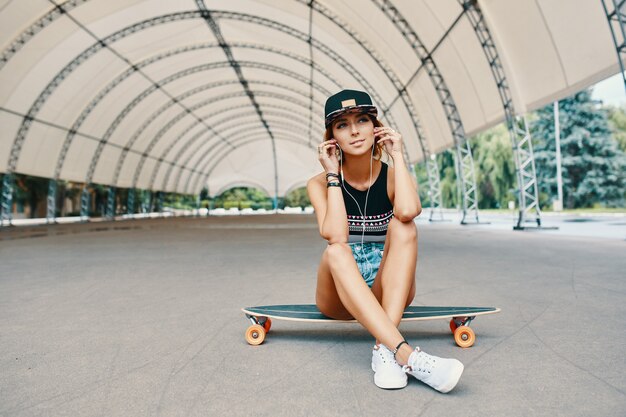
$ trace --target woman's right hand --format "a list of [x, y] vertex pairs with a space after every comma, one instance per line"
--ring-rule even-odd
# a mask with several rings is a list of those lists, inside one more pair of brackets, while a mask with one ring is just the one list
[[337, 142], [334, 138], [329, 140], [321, 143], [318, 147], [318, 159], [326, 172], [327, 173], [333, 173], [338, 174], [339, 166], [339, 161], [336, 152], [338, 148]]

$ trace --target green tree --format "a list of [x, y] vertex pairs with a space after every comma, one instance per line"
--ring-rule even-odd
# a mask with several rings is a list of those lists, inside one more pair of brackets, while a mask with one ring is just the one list
[[195, 195], [187, 194], [169, 193], [165, 193], [164, 198], [164, 204], [169, 207], [176, 209], [185, 209], [189, 210], [191, 209], [195, 209], [197, 205], [197, 198]]
[[417, 179], [419, 196], [423, 207], [430, 207], [431, 204], [429, 191], [430, 191], [428, 179], [428, 174], [427, 169], [426, 162], [417, 163], [414, 167], [415, 175]]
[[299, 207], [304, 208], [311, 205], [306, 189], [306, 187], [300, 187], [295, 189], [290, 192], [285, 196], [284, 201], [285, 206], [294, 207]]
[[514, 191], [516, 187], [515, 167], [510, 139], [507, 128], [503, 123], [475, 136], [471, 139], [472, 152], [475, 163], [476, 179], [479, 199], [478, 204], [479, 208], [497, 208], [506, 207], [508, 201], [515, 199]]
[[[592, 207], [595, 203], [606, 206], [619, 206], [624, 204], [626, 157], [611, 134], [606, 110], [599, 108], [591, 98], [591, 92], [588, 88], [559, 102], [560, 110], [561, 145], [563, 181], [564, 208]], [[549, 200], [556, 198], [557, 193], [553, 106], [549, 105], [537, 111], [537, 118], [532, 124], [532, 130], [538, 181], [540, 189], [548, 195]]]
[[626, 152], [626, 109], [623, 107], [611, 107], [613, 106], [607, 108], [608, 114], [608, 118], [613, 136], [618, 143], [620, 148], [624, 152]]
[[14, 199], [18, 206], [23, 206], [28, 205], [30, 209], [29, 218], [44, 217], [45, 213], [49, 179], [32, 176], [17, 174], [15, 178]]
[[437, 161], [440, 172], [440, 183], [442, 199], [442, 206], [448, 208], [458, 206], [458, 191], [456, 173], [454, 163], [455, 165], [455, 156], [452, 151], [448, 150], [437, 155]]
[[255, 188], [247, 187], [235, 187], [225, 191], [214, 199], [214, 207], [221, 207], [228, 208], [232, 207], [243, 208], [251, 208], [255, 209], [263, 207], [267, 209], [272, 208], [272, 199], [263, 191]]

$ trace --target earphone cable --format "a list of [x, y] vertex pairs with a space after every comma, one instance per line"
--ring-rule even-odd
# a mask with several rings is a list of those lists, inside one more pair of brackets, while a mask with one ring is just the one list
[[373, 156], [375, 147], [375, 143], [373, 144], [371, 153], [370, 164], [370, 173], [368, 187], [366, 195], [365, 202], [363, 210], [362, 211], [358, 202], [354, 196], [346, 189], [345, 185], [345, 181], [343, 173], [342, 163], [343, 157], [343, 150], [339, 147], [341, 155], [340, 164], [341, 179], [342, 183], [342, 187], [351, 198], [352, 198], [356, 205], [360, 215], [362, 216], [362, 225], [361, 248], [361, 254], [365, 259], [371, 270], [372, 266], [369, 260], [365, 255], [364, 244], [365, 225], [366, 219], [366, 213], [369, 194], [372, 184], [373, 162]]

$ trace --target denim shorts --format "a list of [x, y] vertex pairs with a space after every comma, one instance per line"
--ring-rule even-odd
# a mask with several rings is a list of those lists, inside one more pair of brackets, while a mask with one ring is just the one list
[[359, 242], [355, 243], [349, 243], [350, 246], [360, 272], [367, 285], [371, 288], [374, 283], [383, 255], [384, 243], [376, 242], [365, 242], [362, 244]]

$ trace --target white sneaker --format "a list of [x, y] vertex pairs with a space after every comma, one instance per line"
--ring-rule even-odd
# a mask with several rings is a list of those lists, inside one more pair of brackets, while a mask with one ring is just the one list
[[416, 347], [408, 359], [408, 364], [403, 367], [404, 371], [442, 393], [446, 393], [452, 390], [458, 382], [464, 369], [464, 365], [459, 361], [455, 359], [451, 359], [441, 358], [427, 354]]
[[379, 347], [375, 346], [372, 353], [372, 369], [374, 372], [374, 381], [376, 386], [385, 389], [395, 389], [404, 388], [407, 384], [407, 376], [403, 369], [396, 361], [393, 354], [388, 348], [381, 344]]

